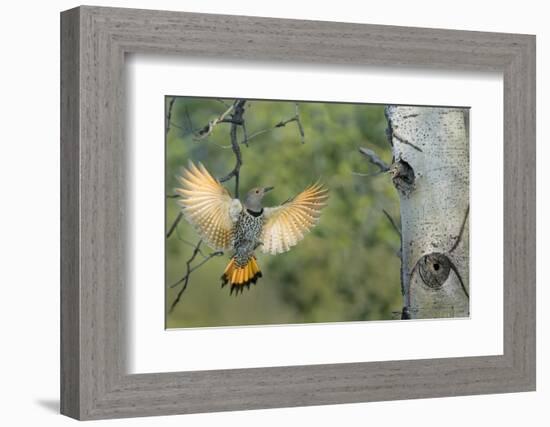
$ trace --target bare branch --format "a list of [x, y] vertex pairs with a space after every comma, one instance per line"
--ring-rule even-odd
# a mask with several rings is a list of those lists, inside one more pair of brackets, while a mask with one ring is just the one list
[[368, 148], [362, 147], [359, 148], [360, 153], [367, 157], [367, 158], [373, 165], [377, 166], [380, 170], [380, 172], [386, 172], [390, 170], [390, 167], [372, 150]]
[[187, 105], [185, 105], [185, 118], [187, 123], [185, 123], [182, 125], [176, 123], [172, 120], [173, 112], [173, 108], [178, 97], [172, 97], [169, 103], [167, 111], [166, 122], [166, 135], [168, 134], [169, 130], [173, 127], [178, 129], [184, 132], [184, 134], [193, 133], [194, 131], [193, 125], [190, 117]]
[[196, 245], [191, 256], [186, 263], [186, 274], [182, 278], [169, 287], [173, 288], [183, 283], [182, 287], [179, 291], [175, 299], [172, 303], [170, 309], [171, 313], [175, 307], [179, 302], [188, 285], [191, 273], [195, 271], [205, 264], [210, 260], [215, 257], [223, 255], [223, 252], [219, 251], [211, 253], [203, 260], [198, 264], [192, 267], [191, 264], [195, 259], [197, 255], [201, 252], [200, 247], [202, 243], [202, 240], [199, 240]]
[[216, 101], [222, 104], [227, 108], [231, 105], [229, 104], [222, 99], [221, 98], [217, 98]]
[[[180, 227], [176, 228], [176, 233], [179, 241], [190, 247], [195, 248], [196, 244], [197, 243], [192, 243], [192, 242], [182, 238], [179, 233], [179, 228]], [[208, 258], [208, 256], [204, 254], [205, 253], [201, 250], [198, 251], [199, 255], [204, 259]]]
[[187, 129], [186, 128], [179, 125], [170, 121], [168, 125], [179, 129], [183, 131], [187, 131]]
[[165, 135], [168, 135], [170, 129], [171, 123], [172, 112], [176, 97], [172, 97], [168, 105], [166, 117], [165, 128]]
[[302, 144], [305, 144], [305, 135], [304, 131], [300, 118], [299, 112], [299, 108], [298, 103], [295, 103], [295, 120], [298, 127], [299, 132], [301, 136], [301, 140]]
[[381, 171], [373, 173], [365, 173], [352, 171], [351, 174], [355, 176], [366, 177], [371, 177], [379, 175], [384, 172]]
[[197, 140], [201, 140], [206, 138], [210, 136], [216, 126], [220, 123], [230, 123], [234, 124], [233, 122], [225, 119], [227, 115], [229, 115], [234, 109], [237, 103], [234, 103], [225, 110], [221, 115], [214, 119], [208, 122], [208, 124], [198, 131], [194, 138]]
[[[186, 276], [182, 277], [179, 281], [171, 285], [170, 288], [174, 288], [185, 280], [186, 280], [188, 275], [192, 273], [198, 269], [211, 259], [215, 257], [223, 255], [224, 252], [220, 251], [210, 253], [208, 256], [202, 255], [203, 259], [201, 262], [194, 266], [190, 268], [186, 274]], [[199, 251], [197, 252], [200, 254], [203, 252]]]
[[185, 111], [185, 116], [187, 120], [187, 124], [190, 131], [193, 132], [194, 127], [190, 116], [187, 104], [185, 106], [184, 113]]
[[236, 159], [236, 163], [232, 171], [225, 176], [219, 179], [220, 182], [225, 182], [234, 177], [235, 179], [235, 198], [239, 198], [239, 179], [240, 169], [242, 165], [242, 156], [237, 137], [237, 123], [243, 124], [244, 106], [247, 100], [236, 100], [232, 106], [233, 114], [231, 115], [232, 121], [230, 135], [232, 149]]
[[402, 237], [400, 228], [388, 212], [384, 209], [382, 209], [383, 212], [386, 217], [392, 226], [399, 236], [400, 240], [401, 240]]
[[285, 120], [280, 121], [271, 127], [267, 128], [254, 132], [248, 137], [245, 132], [245, 139], [241, 142], [245, 145], [248, 146], [249, 141], [258, 136], [272, 131], [278, 128], [284, 127], [288, 124], [292, 122], [296, 122], [301, 138], [301, 143], [305, 145], [305, 135], [303, 127], [299, 115], [298, 104], [295, 104], [295, 115]]
[[168, 238], [171, 236], [181, 220], [183, 216], [182, 212], [180, 211], [178, 214], [178, 215], [169, 229], [166, 236]]

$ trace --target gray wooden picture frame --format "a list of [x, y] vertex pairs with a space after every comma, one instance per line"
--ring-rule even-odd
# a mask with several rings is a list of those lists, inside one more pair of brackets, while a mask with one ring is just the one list
[[[220, 411], [526, 391], [535, 389], [535, 36], [524, 35], [385, 26], [94, 7], [83, 6], [61, 13], [61, 413], [79, 419], [95, 419]], [[453, 70], [486, 70], [504, 73], [504, 318], [503, 355], [472, 357], [145, 374], [128, 375], [125, 369], [126, 352], [125, 295], [127, 264], [126, 255], [125, 195], [126, 175], [124, 54], [135, 52], [219, 58], [254, 59], [323, 64], [403, 66]]]

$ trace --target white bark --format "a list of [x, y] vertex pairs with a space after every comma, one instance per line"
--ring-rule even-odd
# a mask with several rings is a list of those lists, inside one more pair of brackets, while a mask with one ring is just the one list
[[404, 306], [412, 318], [465, 317], [469, 315], [469, 170], [468, 113], [466, 109], [422, 107], [391, 106], [386, 109], [394, 158], [394, 162], [390, 169], [393, 181], [399, 193], [401, 205], [402, 261], [402, 282], [404, 294]]

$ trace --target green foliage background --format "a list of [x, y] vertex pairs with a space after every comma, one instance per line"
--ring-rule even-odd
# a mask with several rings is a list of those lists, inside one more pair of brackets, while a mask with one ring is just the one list
[[[372, 320], [393, 319], [401, 307], [398, 249], [399, 237], [383, 214], [383, 208], [395, 218], [399, 219], [399, 199], [387, 175], [367, 177], [358, 175], [377, 171], [358, 151], [359, 146], [372, 147], [387, 162], [391, 162], [391, 152], [385, 136], [386, 122], [382, 105], [316, 103], [299, 102], [299, 114], [305, 133], [305, 144], [302, 144], [296, 123], [292, 122], [253, 138], [248, 147], [241, 145], [243, 157], [240, 189], [241, 197], [253, 186], [275, 186], [265, 199], [265, 206], [277, 205], [300, 192], [309, 184], [320, 178], [330, 190], [329, 204], [323, 211], [320, 222], [306, 238], [287, 253], [272, 256], [258, 253], [258, 260], [264, 275], [250, 291], [230, 297], [228, 287], [220, 289], [220, 278], [230, 255], [213, 258], [192, 274], [187, 289], [173, 311], [168, 310], [180, 287], [170, 288], [185, 274], [187, 261], [199, 237], [183, 219], [175, 232], [166, 241], [166, 306], [167, 328]], [[230, 147], [229, 124], [220, 123], [206, 140], [196, 140], [194, 133], [223, 112], [233, 100], [177, 97], [172, 108], [171, 121], [166, 140], [166, 195], [174, 194], [177, 174], [189, 159], [202, 162], [215, 177], [225, 176], [233, 167], [236, 160]], [[294, 117], [295, 102], [248, 100], [244, 116], [248, 135], [266, 128], [273, 128], [278, 122]], [[178, 214], [176, 199], [166, 198], [166, 229], [171, 226]], [[234, 195], [234, 179], [224, 184]], [[206, 256], [211, 250], [203, 245], [203, 251]], [[167, 108], [172, 98], [166, 97]], [[244, 138], [239, 130], [239, 140]]]

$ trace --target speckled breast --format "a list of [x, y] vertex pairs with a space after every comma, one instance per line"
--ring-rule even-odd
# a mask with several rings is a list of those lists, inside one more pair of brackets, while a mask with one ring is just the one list
[[245, 209], [240, 214], [235, 227], [234, 242], [234, 246], [236, 253], [236, 261], [238, 265], [245, 265], [249, 259], [260, 240], [263, 224], [263, 209], [261, 212], [257, 213], [250, 212]]

